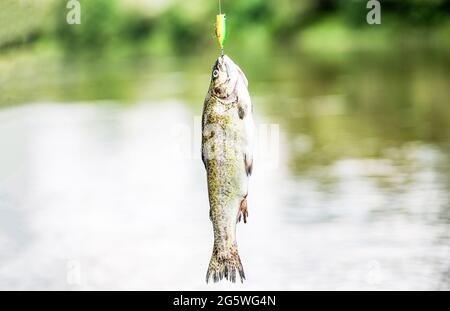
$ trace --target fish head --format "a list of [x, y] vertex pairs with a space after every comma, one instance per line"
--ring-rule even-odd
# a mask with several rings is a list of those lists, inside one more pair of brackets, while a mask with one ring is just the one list
[[239, 75], [237, 67], [235, 63], [226, 55], [221, 55], [216, 61], [212, 69], [211, 84], [212, 93], [218, 97], [225, 98], [229, 96], [233, 91], [237, 82]]

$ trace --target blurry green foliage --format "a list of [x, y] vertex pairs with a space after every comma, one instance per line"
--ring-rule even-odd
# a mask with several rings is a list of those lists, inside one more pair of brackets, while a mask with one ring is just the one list
[[[140, 0], [78, 0], [81, 4], [81, 25], [68, 25], [66, 21], [67, 9], [67, 1], [59, 0], [21, 1], [24, 5], [11, 0], [3, 0], [0, 5], [0, 47], [8, 42], [23, 41], [23, 37], [42, 34], [55, 37], [70, 50], [77, 48], [98, 48], [117, 44], [147, 41], [148, 45], [165, 45], [176, 51], [189, 52], [196, 51], [209, 40], [213, 40], [214, 26], [214, 18], [218, 11], [218, 1], [202, 0], [172, 0], [146, 3]], [[273, 45], [281, 43], [297, 42], [303, 32], [323, 21], [335, 20], [355, 28], [367, 29], [372, 27], [366, 24], [367, 0], [222, 0], [222, 8], [228, 17], [230, 33], [229, 40], [241, 43], [260, 41]], [[382, 0], [382, 27], [393, 29], [402, 34], [406, 29], [437, 29], [442, 32], [441, 28], [447, 28], [450, 15], [450, 0]], [[51, 27], [45, 27], [41, 12], [47, 8], [51, 9], [49, 20], [53, 21]], [[355, 35], [351, 31], [348, 36]]]
[[11, 46], [15, 46], [28, 43], [40, 36], [45, 26], [45, 19], [48, 6], [40, 4], [46, 2], [41, 0], [41, 2], [9, 0], [0, 0], [0, 47]]
[[66, 20], [66, 16], [68, 12], [66, 1], [57, 1], [54, 8], [55, 24], [55, 34], [62, 42], [70, 48], [81, 46], [86, 46], [95, 47], [102, 46], [115, 39], [119, 33], [120, 17], [121, 17], [117, 8], [116, 1], [108, 0], [97, 0], [93, 1], [85, 0], [79, 0], [81, 7], [81, 25], [69, 25]]

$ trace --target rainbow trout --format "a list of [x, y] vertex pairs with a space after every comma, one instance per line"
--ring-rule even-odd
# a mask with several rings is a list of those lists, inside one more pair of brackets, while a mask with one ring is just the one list
[[202, 158], [207, 174], [208, 191], [210, 207], [210, 218], [213, 224], [214, 238], [213, 250], [206, 277], [206, 283], [211, 279], [216, 283], [224, 278], [232, 282], [236, 282], [236, 270], [242, 283], [245, 278], [243, 267], [238, 252], [236, 240], [236, 224], [242, 219], [246, 224], [248, 215], [247, 206], [248, 181], [252, 171], [253, 160], [252, 145], [254, 127], [252, 113], [252, 106], [248, 90], [248, 81], [241, 69], [227, 55], [223, 55], [218, 58], [213, 67], [210, 86], [204, 103], [202, 121]]

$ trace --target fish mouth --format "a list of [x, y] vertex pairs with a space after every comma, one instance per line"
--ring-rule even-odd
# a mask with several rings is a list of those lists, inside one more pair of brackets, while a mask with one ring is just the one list
[[227, 57], [224, 55], [220, 55], [222, 56], [219, 56], [214, 64], [213, 68], [213, 72], [216, 71], [217, 71], [217, 76], [214, 77], [218, 78], [220, 76], [225, 76], [228, 78], [229, 78], [231, 71], [231, 67], [229, 66], [229, 62], [227, 61]]
[[217, 59], [214, 65], [213, 70], [213, 92], [216, 97], [223, 99], [228, 98], [232, 91], [230, 89], [231, 76], [233, 72], [233, 63], [229, 57], [225, 55], [220, 55]]
[[230, 74], [230, 70], [229, 63], [227, 60], [228, 56], [224, 55], [220, 55], [218, 59], [218, 64], [222, 72], [223, 71], [227, 73], [228, 76]]

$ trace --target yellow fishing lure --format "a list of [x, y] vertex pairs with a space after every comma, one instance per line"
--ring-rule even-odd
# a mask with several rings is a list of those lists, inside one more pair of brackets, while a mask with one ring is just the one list
[[223, 50], [227, 35], [226, 19], [225, 14], [218, 14], [216, 17], [216, 36], [219, 44], [222, 50]]

